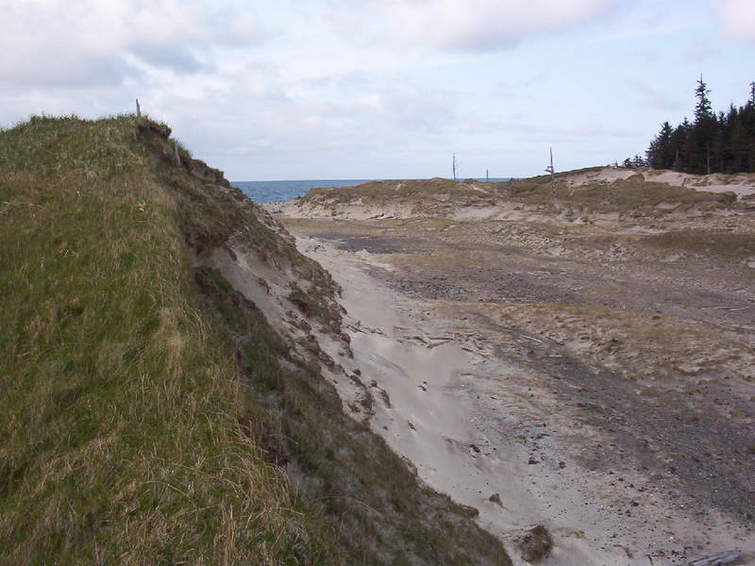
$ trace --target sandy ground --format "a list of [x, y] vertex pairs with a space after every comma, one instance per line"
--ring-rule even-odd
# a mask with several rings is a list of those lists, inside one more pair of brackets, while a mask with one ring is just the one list
[[[299, 201], [269, 206], [296, 237], [298, 249], [322, 264], [342, 287], [352, 358], [342, 356], [339, 344], [318, 336], [322, 349], [339, 362], [342, 372], [325, 373], [337, 385], [345, 407], [384, 438], [430, 486], [477, 510], [479, 524], [501, 538], [520, 565], [515, 541], [527, 530], [540, 523], [552, 533], [556, 545], [545, 565], [672, 565], [725, 550], [743, 549], [746, 555], [737, 564], [755, 564], [755, 322], [755, 217], [745, 200], [707, 213], [695, 211], [664, 215], [593, 215], [588, 224], [564, 214], [512, 209], [516, 214], [492, 214], [462, 206], [449, 207], [447, 217], [415, 216], [411, 206], [386, 215], [353, 202], [334, 215], [325, 195], [313, 207]], [[753, 185], [751, 178], [691, 178], [668, 172], [674, 183], [729, 187], [746, 199]], [[572, 182], [594, 182], [598, 170]]]
[[[361, 369], [361, 378], [375, 393], [376, 403], [371, 425], [393, 448], [413, 463], [422, 479], [459, 502], [479, 509], [479, 523], [510, 543], [512, 556], [518, 556], [512, 542], [534, 524], [546, 524], [556, 540], [555, 551], [545, 564], [575, 565], [604, 564], [650, 564], [678, 564], [693, 556], [715, 550], [755, 546], [755, 539], [745, 526], [710, 510], [702, 518], [672, 497], [642, 472], [629, 468], [589, 469], [580, 460], [580, 444], [610, 443], [600, 430], [577, 418], [548, 387], [548, 376], [501, 357], [496, 351], [497, 336], [480, 331], [479, 325], [467, 325], [457, 311], [451, 320], [442, 305], [406, 297], [387, 286], [375, 272], [395, 274], [395, 268], [380, 262], [374, 253], [342, 251], [327, 241], [302, 237], [298, 247], [328, 269], [344, 289], [343, 303], [347, 310], [355, 365]], [[519, 338], [537, 349], [541, 339], [522, 333]]]

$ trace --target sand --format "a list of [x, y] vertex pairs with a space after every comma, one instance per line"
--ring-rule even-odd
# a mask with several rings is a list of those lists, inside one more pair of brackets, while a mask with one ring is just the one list
[[[377, 271], [394, 269], [372, 253], [341, 251], [327, 241], [304, 237], [297, 239], [299, 250], [320, 262], [343, 288], [343, 304], [354, 357], [348, 370], [360, 369], [361, 381], [372, 390], [376, 402], [368, 423], [397, 452], [406, 458], [428, 485], [479, 511], [478, 523], [504, 540], [516, 564], [524, 564], [513, 543], [529, 528], [543, 523], [554, 537], [555, 549], [544, 565], [650, 565], [678, 564], [685, 554], [675, 549], [700, 547], [698, 553], [755, 546], [755, 538], [715, 513], [709, 514], [704, 524], [683, 515], [664, 494], [651, 488], [638, 491], [627, 486], [646, 485], [645, 478], [625, 471], [618, 486], [616, 475], [587, 471], [575, 463], [560, 441], [573, 433], [581, 438], [600, 440], [599, 432], [582, 425], [579, 430], [569, 431], [576, 424], [535, 375], [494, 355], [488, 338], [460, 321], [445, 319], [434, 304], [399, 294], [374, 276]], [[354, 388], [344, 379], [338, 380], [345, 407], [353, 404]], [[523, 434], [541, 438], [537, 454], [514, 438]], [[540, 339], [530, 336], [535, 349]]]
[[[747, 552], [739, 564], [755, 564], [752, 507], [755, 377], [755, 289], [752, 285], [754, 217], [750, 201], [755, 188], [754, 175], [694, 176], [665, 171], [596, 168], [563, 175], [558, 181], [574, 187], [602, 184], [621, 191], [619, 180], [635, 175], [697, 190], [735, 193], [739, 198], [707, 201], [710, 208], [664, 203], [627, 213], [528, 206], [482, 198], [465, 184], [450, 203], [437, 180], [427, 181], [434, 200], [429, 208], [409, 195], [396, 199], [401, 183], [369, 198], [357, 193], [343, 200], [337, 191], [265, 206], [296, 236], [298, 249], [324, 266], [343, 289], [342, 303], [352, 356], [343, 356], [343, 344], [323, 333], [316, 336], [320, 348], [339, 364], [322, 370], [337, 387], [346, 413], [370, 426], [431, 487], [476, 510], [479, 524], [503, 540], [518, 565], [517, 539], [536, 524], [547, 527], [555, 546], [545, 565], [682, 565], [702, 556], [738, 548]], [[286, 309], [275, 308], [265, 314], [282, 317]]]

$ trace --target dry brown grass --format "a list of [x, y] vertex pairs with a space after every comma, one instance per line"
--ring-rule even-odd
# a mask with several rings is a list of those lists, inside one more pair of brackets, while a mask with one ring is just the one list
[[520, 206], [529, 209], [535, 208], [542, 213], [560, 214], [564, 212], [615, 214], [632, 216], [660, 217], [675, 211], [685, 211], [693, 208], [707, 211], [736, 206], [736, 195], [732, 193], [712, 193], [645, 180], [641, 174], [611, 182], [591, 183], [573, 187], [567, 179], [576, 172], [567, 172], [556, 176], [554, 181], [548, 175], [497, 183], [468, 180], [460, 182], [438, 178], [419, 180], [369, 182], [355, 187], [313, 189], [299, 201], [301, 205], [312, 204], [334, 207], [353, 205], [376, 207], [404, 206], [418, 215], [449, 216], [464, 207]]
[[678, 251], [729, 260], [746, 258], [755, 256], [755, 235], [748, 233], [738, 233], [721, 231], [701, 230], [677, 230], [644, 238], [643, 242], [654, 248], [666, 251]]
[[671, 316], [599, 306], [570, 305], [549, 303], [530, 303], [519, 305], [496, 306], [494, 317], [502, 326], [519, 326], [563, 344], [581, 355], [585, 355], [594, 363], [616, 371], [633, 380], [695, 376], [709, 373], [752, 381], [755, 377], [752, 372], [752, 356], [748, 345], [704, 324]]

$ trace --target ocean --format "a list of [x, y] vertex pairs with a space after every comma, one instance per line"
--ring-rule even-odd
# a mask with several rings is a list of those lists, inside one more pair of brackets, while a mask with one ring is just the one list
[[[342, 187], [358, 185], [376, 179], [350, 179], [328, 180], [320, 179], [318, 180], [287, 180], [265, 181], [231, 181], [232, 185], [240, 189], [254, 201], [260, 203], [282, 201], [305, 195], [310, 189], [320, 187]], [[488, 180], [497, 182], [509, 180], [509, 178], [492, 178]], [[485, 179], [476, 179], [482, 181]]]
[[239, 188], [253, 200], [259, 203], [282, 201], [305, 195], [310, 189], [318, 187], [341, 187], [358, 185], [370, 181], [366, 179], [321, 180], [287, 180], [265, 181], [231, 181], [232, 186]]

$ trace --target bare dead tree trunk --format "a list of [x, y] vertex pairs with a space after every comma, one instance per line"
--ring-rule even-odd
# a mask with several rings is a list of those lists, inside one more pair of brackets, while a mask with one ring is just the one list
[[550, 147], [550, 168], [552, 179], [554, 178], [555, 171], [554, 167], [553, 158], [553, 154], [552, 147]]
[[137, 118], [140, 118], [141, 116], [140, 103], [139, 105], [138, 97], [136, 100], [136, 114]]
[[553, 154], [552, 147], [550, 147], [550, 163], [545, 169], [545, 171], [550, 173], [551, 175], [551, 179], [553, 182], [554, 178], [554, 175], [555, 171], [553, 163]]

